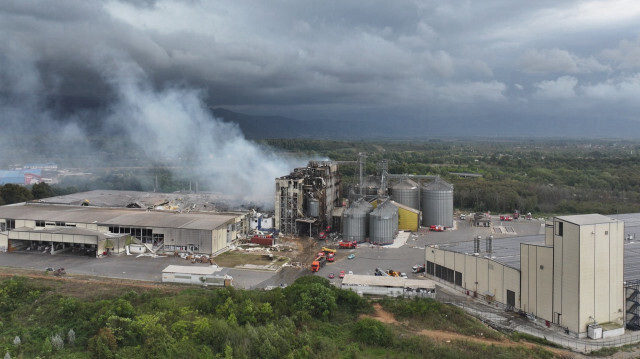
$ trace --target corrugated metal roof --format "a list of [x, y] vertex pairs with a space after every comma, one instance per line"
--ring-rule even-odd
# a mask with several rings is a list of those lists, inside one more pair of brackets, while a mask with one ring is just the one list
[[393, 183], [391, 187], [393, 188], [391, 189], [417, 189], [418, 185], [416, 182], [410, 179], [406, 178], [398, 182]]
[[435, 288], [436, 284], [434, 281], [426, 279], [422, 280], [416, 279], [408, 279], [399, 277], [383, 276], [359, 275], [347, 274], [342, 280], [342, 284], [351, 286], [362, 285], [409, 288], [422, 288], [431, 289]]
[[144, 227], [214, 230], [237, 217], [230, 215], [195, 213], [182, 214], [163, 211], [149, 211], [137, 209], [107, 208], [98, 208], [94, 207], [36, 204], [25, 204], [17, 206], [0, 206], [0, 218], [7, 218], [19, 220], [35, 220], [56, 221], [70, 223], [93, 223], [101, 225], [110, 225]]
[[414, 213], [418, 214], [421, 212], [417, 209], [415, 209], [400, 203], [391, 200], [390, 203], [397, 207]]
[[379, 204], [371, 213], [372, 216], [379, 216], [392, 215], [398, 211], [398, 208], [392, 204], [390, 200], [385, 200], [385, 201]]
[[428, 183], [423, 186], [424, 190], [431, 191], [449, 191], [453, 190], [453, 185], [443, 180], [438, 177], [432, 182]]
[[[625, 238], [632, 234], [633, 240], [624, 240], [624, 281], [636, 280], [640, 280], [640, 236], [640, 213], [630, 213], [617, 215], [618, 219], [614, 219], [606, 216], [601, 216], [607, 219], [607, 222], [618, 220], [625, 221]], [[493, 238], [492, 247], [491, 259], [495, 261], [516, 269], [520, 270], [520, 244], [524, 243], [544, 246], [545, 235], [527, 236], [503, 238]], [[436, 245], [438, 249], [461, 253], [466, 253], [472, 255], [474, 248], [473, 240], [455, 243], [443, 244]], [[485, 249], [485, 238], [481, 242], [481, 250]], [[582, 215], [565, 216], [557, 218], [566, 218], [584, 216]], [[488, 253], [482, 252], [480, 256], [485, 257]], [[585, 221], [592, 220], [595, 218], [587, 217]], [[432, 249], [427, 246], [427, 250]]]
[[558, 216], [557, 218], [563, 221], [569, 222], [578, 225], [585, 225], [607, 223], [613, 223], [618, 221], [613, 218], [599, 214], [584, 214], [582, 215]]
[[168, 265], [161, 273], [177, 273], [184, 274], [207, 275], [211, 275], [217, 272], [221, 271], [221, 268], [217, 266], [209, 266], [205, 267], [201, 266], [190, 266]]
[[215, 203], [221, 203], [230, 200], [230, 196], [216, 193], [168, 193], [129, 191], [108, 190], [96, 190], [42, 199], [37, 201], [44, 203], [78, 205], [88, 201], [89, 206], [106, 207], [125, 207], [130, 204], [135, 203], [143, 204], [143, 207], [152, 208], [164, 204], [174, 205], [185, 210], [190, 208], [194, 205], [200, 210], [209, 210], [213, 209]]

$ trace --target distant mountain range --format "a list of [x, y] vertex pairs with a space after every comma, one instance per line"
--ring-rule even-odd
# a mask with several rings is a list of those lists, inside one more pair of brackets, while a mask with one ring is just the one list
[[495, 118], [480, 118], [472, 120], [457, 118], [453, 114], [448, 118], [413, 120], [404, 120], [399, 118], [380, 120], [373, 119], [344, 121], [337, 120], [307, 121], [278, 116], [261, 116], [242, 114], [222, 108], [211, 109], [214, 117], [237, 124], [248, 139], [275, 138], [298, 138], [343, 140], [348, 139], [360, 140], [369, 139], [423, 139], [441, 137], [540, 137], [593, 138], [597, 139], [610, 138], [640, 139], [640, 121], [617, 119], [592, 119], [586, 118], [579, 121], [564, 120], [556, 118], [539, 118], [534, 114], [519, 114], [517, 118], [507, 120]]
[[257, 116], [238, 113], [222, 108], [216, 108], [211, 110], [214, 116], [224, 121], [238, 124], [245, 136], [250, 139], [273, 138], [298, 138], [321, 139], [354, 139], [379, 138], [385, 134], [398, 132], [389, 124], [374, 124], [369, 121], [358, 120], [350, 121], [329, 120], [317, 121], [305, 121], [279, 116]]

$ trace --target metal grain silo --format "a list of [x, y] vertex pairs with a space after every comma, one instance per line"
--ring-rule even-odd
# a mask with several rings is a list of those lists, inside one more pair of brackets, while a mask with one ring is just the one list
[[437, 177], [433, 182], [426, 184], [422, 187], [422, 207], [423, 217], [422, 225], [426, 227], [433, 225], [441, 225], [447, 227], [453, 227], [453, 185]]
[[349, 241], [364, 242], [368, 236], [369, 214], [373, 208], [371, 204], [361, 199], [353, 203], [350, 207], [343, 212], [343, 239]]
[[371, 243], [380, 245], [393, 243], [393, 241], [398, 229], [398, 208], [393, 205], [389, 201], [385, 201], [370, 213], [370, 234], [369, 238]]
[[416, 209], [420, 209], [420, 188], [418, 184], [414, 181], [407, 178], [395, 183], [391, 187], [391, 197], [394, 201], [412, 208]]

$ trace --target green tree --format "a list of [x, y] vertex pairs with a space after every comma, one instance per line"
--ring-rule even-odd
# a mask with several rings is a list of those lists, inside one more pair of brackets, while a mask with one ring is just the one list
[[333, 311], [337, 308], [336, 297], [334, 290], [326, 279], [315, 276], [300, 277], [293, 285], [288, 287], [284, 290], [287, 301], [294, 312], [320, 319], [328, 319], [331, 315]]
[[136, 317], [131, 325], [132, 331], [141, 343], [147, 358], [167, 358], [172, 350], [175, 339], [171, 337], [166, 329], [160, 321], [159, 315], [144, 314]]
[[52, 188], [46, 183], [42, 182], [43, 183], [34, 184], [31, 188], [31, 193], [33, 198], [35, 199], [39, 199], [53, 197], [54, 195]]
[[29, 201], [33, 198], [31, 192], [24, 187], [16, 184], [5, 184], [0, 190], [0, 195], [5, 204], [10, 204]]
[[93, 359], [111, 359], [115, 357], [115, 353], [117, 349], [117, 345], [116, 338], [113, 334], [109, 328], [101, 328], [98, 334], [91, 338], [88, 343], [88, 350], [91, 355]]

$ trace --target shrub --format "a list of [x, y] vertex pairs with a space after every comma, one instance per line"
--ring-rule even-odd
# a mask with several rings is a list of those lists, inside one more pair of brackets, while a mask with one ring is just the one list
[[354, 325], [352, 332], [353, 337], [361, 343], [372, 345], [377, 345], [385, 347], [391, 346], [393, 343], [393, 332], [383, 323], [374, 319], [368, 318], [363, 318]]
[[89, 340], [88, 346], [88, 350], [92, 356], [92, 358], [99, 359], [111, 359], [115, 357], [115, 352], [117, 348], [117, 343], [116, 338], [113, 334], [109, 328], [102, 328], [96, 335]]

